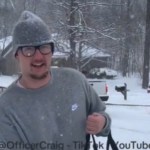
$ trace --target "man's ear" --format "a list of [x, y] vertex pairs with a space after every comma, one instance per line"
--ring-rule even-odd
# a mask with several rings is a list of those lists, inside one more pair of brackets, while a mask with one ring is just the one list
[[16, 52], [15, 55], [14, 55], [16, 60], [19, 60], [18, 52]]

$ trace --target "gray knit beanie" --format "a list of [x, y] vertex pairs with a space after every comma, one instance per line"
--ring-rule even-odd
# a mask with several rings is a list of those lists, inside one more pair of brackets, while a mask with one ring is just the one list
[[24, 11], [21, 15], [17, 23], [14, 27], [12, 37], [13, 37], [13, 41], [12, 41], [14, 53], [16, 53], [16, 52], [19, 47], [26, 46], [36, 46], [44, 44], [46, 44], [50, 43], [52, 47], [52, 54], [54, 51], [54, 43], [52, 41], [50, 32], [48, 28], [48, 27], [43, 20], [31, 12], [29, 11]]

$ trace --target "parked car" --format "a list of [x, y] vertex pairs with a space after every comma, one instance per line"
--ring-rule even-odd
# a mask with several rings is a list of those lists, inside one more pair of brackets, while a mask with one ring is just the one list
[[98, 95], [101, 99], [103, 101], [107, 101], [109, 98], [108, 93], [107, 95], [108, 91], [108, 87], [105, 80], [90, 79], [88, 79], [88, 80], [90, 84], [94, 89]]
[[112, 79], [117, 76], [117, 72], [116, 71], [109, 68], [93, 68], [89, 71], [88, 76], [89, 78], [93, 78], [102, 79], [106, 78], [107, 79]]

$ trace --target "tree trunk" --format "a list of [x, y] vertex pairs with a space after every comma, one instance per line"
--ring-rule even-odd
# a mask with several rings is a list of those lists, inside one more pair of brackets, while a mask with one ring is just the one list
[[122, 66], [123, 64], [122, 68], [123, 66], [122, 70], [122, 74], [124, 77], [128, 75], [126, 74], [129, 73], [129, 61], [130, 45], [129, 47], [130, 41], [130, 35], [129, 37], [130, 33], [130, 13], [131, 9], [130, 2], [131, 4], [130, 0], [128, 0], [126, 1], [126, 5], [125, 10], [126, 8], [125, 14], [126, 12], [125, 17], [126, 22], [125, 25], [125, 34], [124, 32], [125, 36], [124, 47], [123, 56], [122, 63], [123, 61]]
[[70, 26], [69, 31], [69, 38], [71, 51], [70, 56], [70, 66], [74, 68], [76, 68], [76, 46], [75, 39], [76, 35], [74, 27], [75, 25], [75, 12], [76, 14], [75, 10], [76, 6], [76, 2], [75, 0], [71, 0], [70, 5], [71, 3], [70, 8], [71, 6], [70, 10], [70, 14], [69, 25]]
[[145, 90], [148, 86], [149, 80], [149, 67], [150, 51], [150, 1], [148, 0], [147, 1], [147, 8], [146, 23], [146, 31], [145, 40], [144, 55], [144, 59], [143, 74], [143, 81], [142, 86]]

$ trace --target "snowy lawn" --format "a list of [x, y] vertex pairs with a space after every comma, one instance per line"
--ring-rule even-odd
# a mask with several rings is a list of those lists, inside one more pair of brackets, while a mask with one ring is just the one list
[[[107, 82], [109, 89], [109, 99], [106, 103], [107, 107], [107, 111], [110, 115], [112, 119], [112, 133], [113, 137], [118, 144], [119, 149], [128, 150], [126, 149], [135, 150], [141, 150], [148, 149], [150, 150], [150, 93], [147, 93], [147, 91], [142, 89], [141, 87], [141, 83], [140, 79], [136, 78], [119, 78], [117, 79], [111, 80], [107, 80]], [[124, 100], [124, 99], [123, 95], [119, 92], [115, 91], [115, 86], [118, 85], [124, 85], [124, 83], [127, 83], [127, 89], [130, 89], [129, 90], [127, 94], [127, 100]], [[106, 138], [100, 137], [96, 137], [96, 140], [99, 146], [99, 149], [105, 149], [106, 143]], [[107, 105], [107, 103], [126, 105], [126, 104], [135, 105], [147, 105], [145, 106], [129, 106], [111, 105]]]
[[17, 76], [13, 75], [15, 76], [10, 76], [0, 75], [0, 86], [3, 87], [7, 88], [12, 82], [13, 84], [13, 80], [14, 82], [17, 77]]

